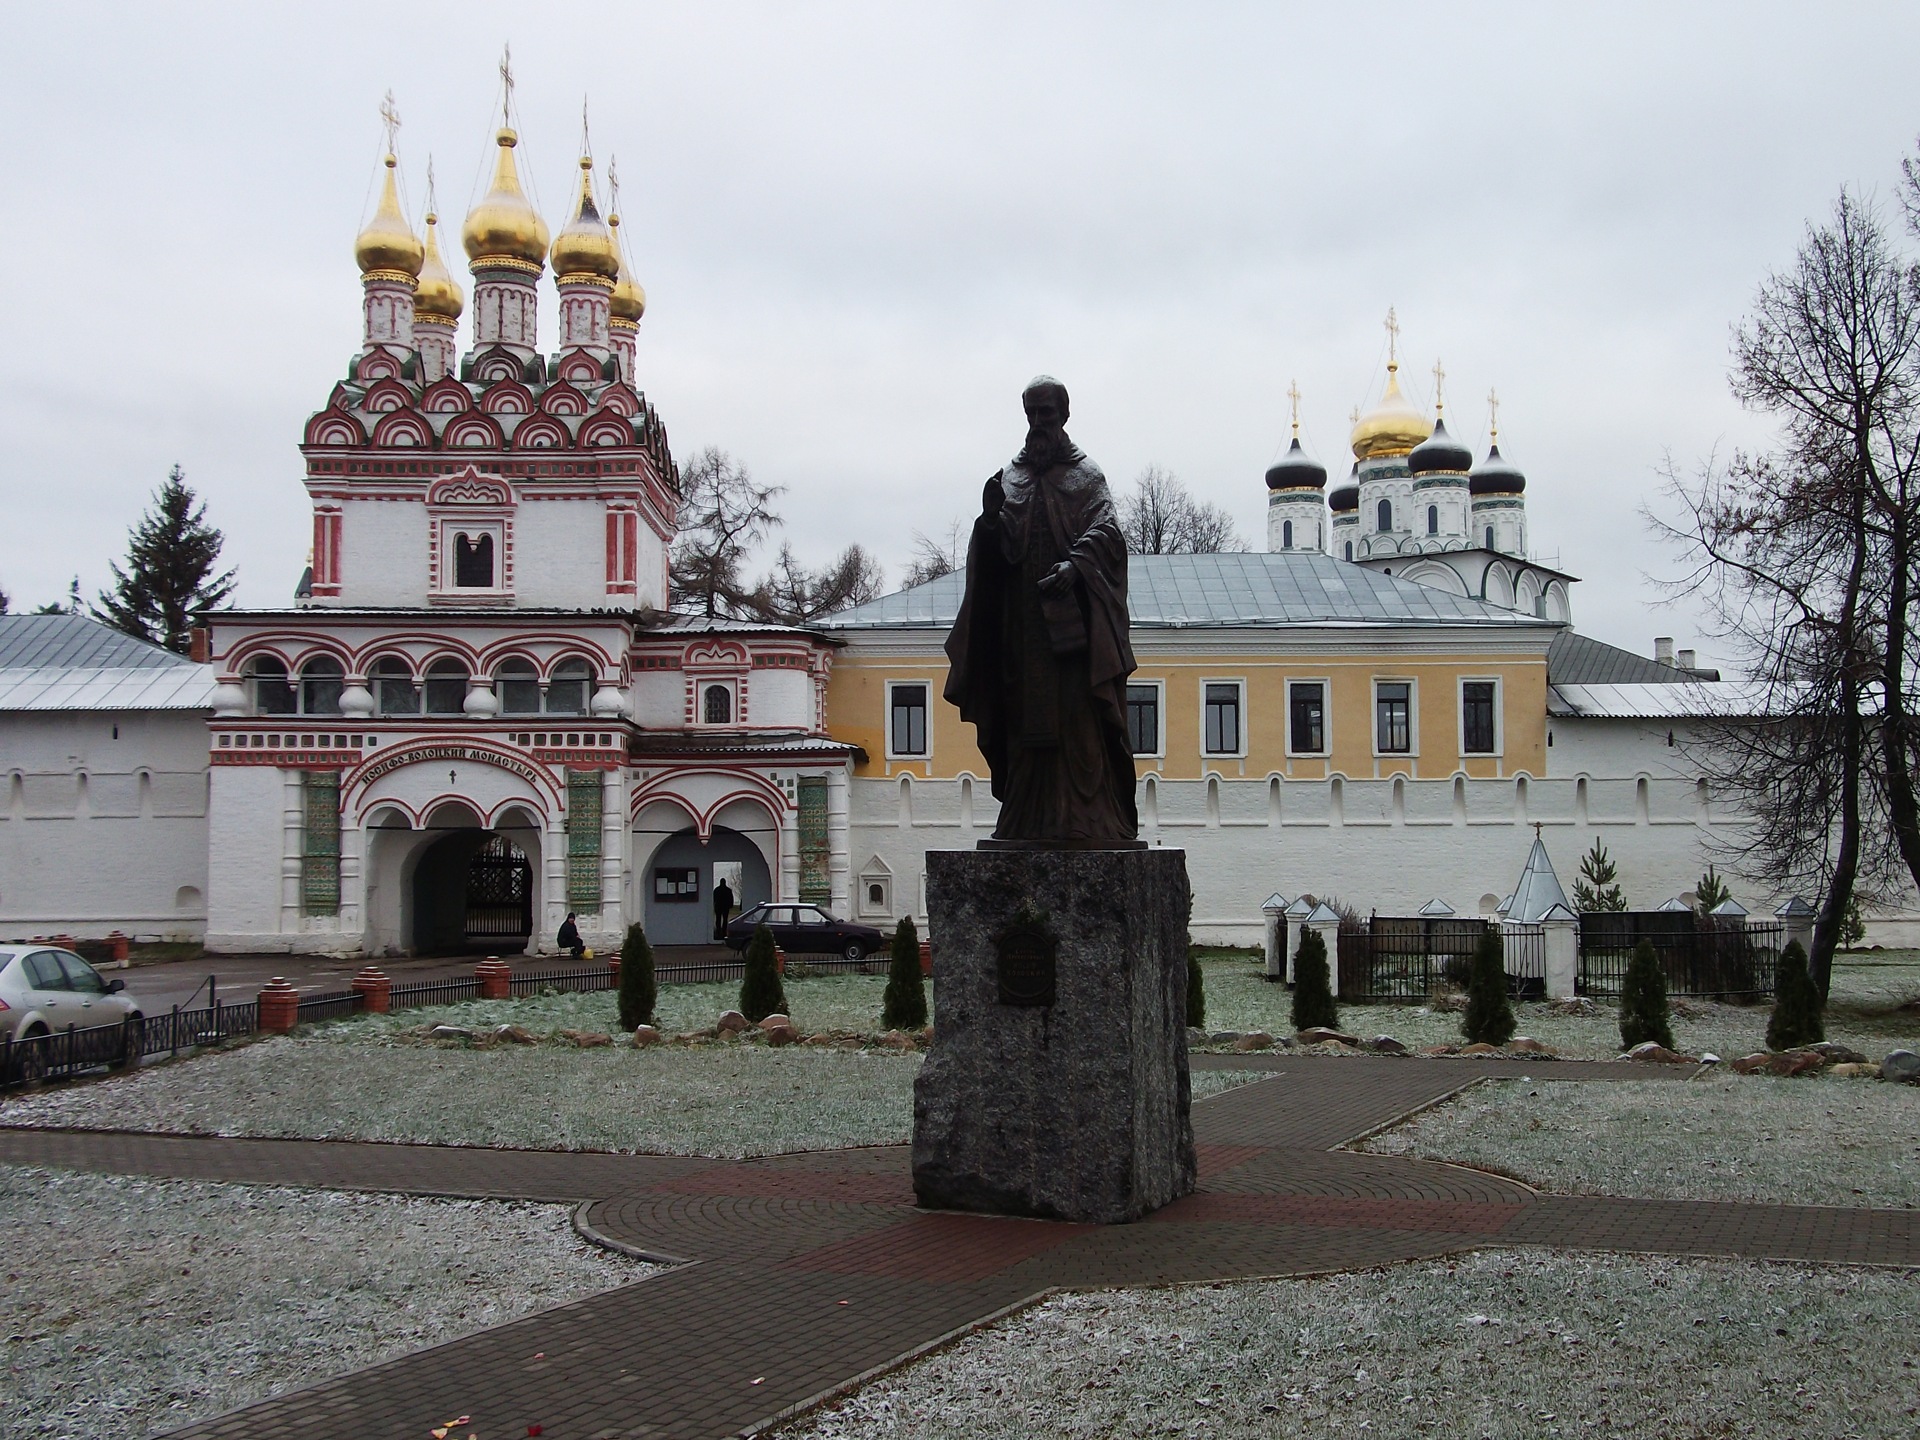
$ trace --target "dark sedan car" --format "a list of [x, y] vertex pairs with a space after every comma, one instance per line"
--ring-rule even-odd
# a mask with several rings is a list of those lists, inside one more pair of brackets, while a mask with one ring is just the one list
[[758, 924], [767, 924], [777, 944], [789, 954], [835, 954], [854, 962], [885, 947], [885, 938], [875, 927], [839, 920], [810, 904], [769, 902], [754, 906], [735, 918], [725, 929], [725, 944], [743, 954]]

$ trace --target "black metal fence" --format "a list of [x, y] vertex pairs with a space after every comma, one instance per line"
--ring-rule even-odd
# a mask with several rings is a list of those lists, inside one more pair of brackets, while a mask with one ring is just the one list
[[569, 993], [581, 993], [611, 990], [616, 984], [614, 971], [610, 965], [602, 965], [530, 975], [514, 974], [510, 982], [510, 993], [516, 996], [535, 995], [547, 990]]
[[363, 997], [357, 992], [349, 990], [301, 997], [297, 1006], [297, 1019], [300, 1024], [347, 1017], [362, 1009]]
[[1338, 938], [1338, 993], [1342, 1002], [1391, 1001], [1426, 1002], [1438, 989], [1465, 984], [1472, 956], [1487, 928], [1486, 920], [1449, 917], [1395, 917], [1374, 915], [1362, 928], [1343, 925]]
[[1701, 916], [1689, 911], [1585, 912], [1581, 918], [1577, 994], [1604, 997], [1619, 996], [1631, 955], [1643, 940], [1651, 944], [1660, 963], [1670, 996], [1753, 1001], [1773, 996], [1784, 927], [1778, 922], [1753, 921], [1739, 916]]
[[455, 978], [401, 987], [392, 987], [389, 996], [389, 1005], [393, 1009], [458, 1003], [479, 998], [480, 988], [478, 980], [473, 978]]
[[1546, 998], [1546, 927], [1538, 923], [1503, 922], [1500, 927], [1504, 964], [1510, 994], [1516, 999], [1537, 1000]]

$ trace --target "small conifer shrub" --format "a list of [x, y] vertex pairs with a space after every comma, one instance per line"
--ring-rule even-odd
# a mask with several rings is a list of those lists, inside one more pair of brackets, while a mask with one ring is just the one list
[[1294, 959], [1295, 987], [1292, 1001], [1291, 1022], [1296, 1032], [1318, 1027], [1332, 1029], [1338, 1026], [1338, 1008], [1332, 992], [1328, 957], [1325, 942], [1317, 930], [1304, 926]]
[[749, 1022], [757, 1023], [770, 1014], [787, 1013], [787, 1004], [777, 966], [775, 941], [770, 929], [764, 923], [756, 926], [745, 953], [744, 971], [739, 1000], [739, 1009]]
[[1695, 886], [1695, 908], [1700, 915], [1707, 915], [1731, 898], [1730, 891], [1711, 863]]
[[1775, 1005], [1766, 1031], [1766, 1044], [1770, 1050], [1783, 1050], [1817, 1043], [1824, 1039], [1823, 1006], [1817, 987], [1809, 976], [1805, 950], [1797, 940], [1788, 944], [1780, 955], [1777, 972]]
[[1596, 838], [1591, 849], [1582, 859], [1580, 872], [1573, 889], [1573, 908], [1578, 912], [1621, 912], [1628, 908], [1622, 887], [1617, 883], [1617, 868], [1603, 843]]
[[1205, 1029], [1205, 1001], [1203, 972], [1200, 961], [1190, 948], [1187, 963], [1186, 1002], [1186, 1023], [1189, 1028]]
[[641, 1025], [653, 1023], [657, 990], [654, 956], [641, 924], [633, 922], [627, 929], [621, 948], [617, 998], [620, 1028], [629, 1033]]
[[1463, 1018], [1463, 1033], [1468, 1043], [1484, 1043], [1496, 1046], [1504, 1045], [1514, 1034], [1517, 1024], [1510, 1001], [1504, 963], [1504, 942], [1498, 930], [1490, 925], [1484, 930], [1473, 957], [1468, 984], [1468, 1002]]
[[1620, 1031], [1623, 1048], [1629, 1050], [1640, 1044], [1652, 1041], [1668, 1049], [1674, 1048], [1665, 978], [1656, 950], [1651, 941], [1643, 939], [1637, 945], [1630, 959], [1623, 979], [1620, 1007]]
[[888, 982], [884, 993], [882, 1024], [885, 1029], [909, 1031], [922, 1029], [928, 1022], [928, 1007], [920, 960], [917, 930], [912, 916], [901, 918], [893, 937]]

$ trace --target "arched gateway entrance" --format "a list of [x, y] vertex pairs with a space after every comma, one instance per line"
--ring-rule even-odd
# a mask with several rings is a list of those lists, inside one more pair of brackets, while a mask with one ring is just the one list
[[672, 835], [659, 845], [643, 877], [646, 934], [654, 944], [712, 944], [714, 930], [713, 894], [717, 873], [727, 878], [739, 910], [772, 899], [769, 870], [761, 849], [744, 833], [716, 825], [705, 844], [691, 827]]
[[476, 829], [448, 834], [426, 845], [414, 870], [411, 948], [416, 954], [475, 952], [516, 953], [525, 949], [533, 930], [533, 869], [526, 852], [504, 834]]
[[437, 805], [417, 829], [397, 807], [380, 807], [368, 820], [370, 949], [397, 949], [414, 954], [517, 953], [528, 948], [539, 913], [541, 828], [531, 811], [509, 805], [489, 828], [473, 808], [458, 801]]

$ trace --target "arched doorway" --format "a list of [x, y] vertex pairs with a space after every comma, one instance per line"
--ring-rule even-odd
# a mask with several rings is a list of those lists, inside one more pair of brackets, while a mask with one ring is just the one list
[[[772, 898], [768, 865], [759, 847], [744, 833], [717, 825], [704, 846], [695, 830], [688, 828], [668, 837], [655, 852], [643, 878], [645, 929], [652, 944], [713, 944], [713, 892], [716, 864], [727, 874], [741, 910]], [[737, 866], [737, 883], [732, 879]]]
[[429, 829], [444, 832], [419, 849], [408, 888], [411, 900], [407, 942], [412, 953], [517, 953], [525, 949], [532, 935], [536, 894], [536, 870], [526, 844], [533, 836], [517, 809], [502, 817], [499, 829], [482, 829], [478, 817], [464, 807], [443, 806], [430, 818]]

